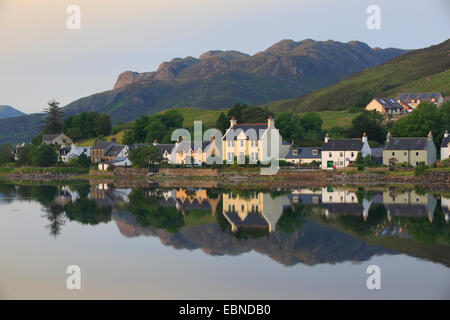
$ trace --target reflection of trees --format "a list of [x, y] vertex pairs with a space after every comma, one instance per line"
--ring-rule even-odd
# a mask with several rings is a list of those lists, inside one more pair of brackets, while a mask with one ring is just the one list
[[283, 233], [288, 235], [300, 229], [304, 222], [304, 218], [302, 214], [304, 207], [302, 206], [295, 206], [283, 209], [283, 213], [276, 225], [276, 230]]
[[403, 226], [411, 237], [416, 240], [425, 245], [429, 245], [434, 244], [440, 241], [444, 242], [445, 244], [450, 245], [450, 225], [445, 221], [445, 217], [441, 206], [437, 206], [434, 213], [432, 223], [429, 222], [427, 218], [421, 217], [394, 217], [393, 220]]
[[164, 198], [157, 194], [148, 195], [143, 189], [134, 189], [129, 197], [129, 204], [125, 207], [136, 217], [136, 221], [143, 227], [151, 227], [164, 229], [172, 233], [175, 233], [184, 226], [184, 219], [180, 212], [174, 207], [163, 207], [160, 205]]
[[375, 234], [376, 231], [380, 224], [382, 224], [384, 220], [387, 220], [387, 214], [386, 209], [383, 205], [379, 205], [375, 204], [370, 207], [368, 216], [366, 221], [364, 221], [363, 216], [345, 215], [336, 215], [335, 220], [345, 227], [348, 228], [356, 234], [361, 236]]
[[84, 225], [94, 225], [102, 223], [108, 223], [111, 219], [111, 215], [112, 209], [109, 207], [99, 206], [95, 201], [88, 199], [79, 199], [73, 203], [69, 203], [64, 207], [66, 215], [69, 220], [77, 221]]
[[255, 239], [264, 238], [262, 237], [268, 238], [269, 236], [269, 232], [267, 228], [240, 228], [232, 235], [234, 235], [236, 239], [240, 240]]
[[22, 198], [28, 199], [32, 199], [38, 202], [42, 205], [46, 207], [50, 206], [53, 201], [59, 192], [59, 188], [56, 186], [19, 186], [17, 189], [17, 194]]
[[14, 185], [3, 183], [5, 182], [0, 181], [0, 194], [4, 195], [3, 196], [3, 201], [10, 203], [14, 200], [11, 199], [14, 197], [15, 193], [15, 189]]
[[49, 223], [46, 227], [50, 230], [50, 234], [54, 236], [56, 238], [60, 233], [61, 232], [61, 228], [65, 223], [63, 212], [64, 212], [64, 207], [59, 204], [53, 203], [46, 207], [46, 213], [44, 216], [49, 222]]

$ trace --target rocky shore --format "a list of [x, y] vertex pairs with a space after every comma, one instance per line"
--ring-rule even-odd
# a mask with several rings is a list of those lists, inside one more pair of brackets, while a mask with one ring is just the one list
[[306, 171], [280, 171], [274, 176], [260, 176], [259, 171], [249, 170], [225, 171], [214, 169], [161, 169], [158, 174], [149, 173], [147, 169], [125, 168], [116, 168], [114, 172], [92, 170], [89, 175], [77, 174], [35, 173], [14, 173], [4, 176], [7, 180], [14, 181], [49, 182], [53, 181], [88, 180], [94, 183], [102, 180], [120, 187], [147, 186], [152, 183], [156, 183], [161, 186], [174, 187], [218, 187], [223, 185], [280, 187], [303, 186], [344, 185], [378, 185], [382, 184], [399, 185], [415, 185], [433, 189], [450, 190], [450, 171], [429, 172], [421, 176], [416, 176], [410, 173], [402, 174], [390, 174], [386, 172], [351, 172], [314, 170]]

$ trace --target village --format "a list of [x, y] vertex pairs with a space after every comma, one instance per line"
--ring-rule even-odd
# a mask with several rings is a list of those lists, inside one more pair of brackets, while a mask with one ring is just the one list
[[[415, 167], [420, 165], [429, 166], [440, 166], [442, 161], [450, 158], [450, 138], [447, 130], [443, 136], [439, 151], [434, 145], [432, 127], [426, 136], [416, 137], [393, 137], [389, 131], [383, 147], [371, 147], [366, 132], [362, 132], [361, 138], [331, 138], [328, 133], [325, 134], [323, 146], [317, 147], [295, 147], [293, 142], [287, 142], [280, 136], [274, 141], [278, 141], [276, 149], [269, 137], [275, 132], [279, 135], [274, 118], [269, 116], [266, 123], [240, 123], [232, 116], [228, 129], [218, 142], [213, 135], [208, 141], [188, 141], [181, 136], [173, 144], [159, 143], [155, 139], [153, 143], [119, 144], [114, 137], [109, 141], [98, 140], [93, 146], [77, 146], [70, 137], [63, 133], [42, 135], [42, 144], [54, 146], [57, 150], [59, 162], [66, 163], [83, 155], [90, 159], [91, 164], [101, 171], [112, 170], [116, 167], [130, 167], [135, 165], [130, 159], [130, 155], [134, 150], [145, 147], [154, 147], [157, 153], [153, 162], [156, 165], [164, 163], [169, 165], [185, 167], [204, 167], [212, 163], [222, 165], [237, 164], [266, 164], [273, 158], [277, 158], [282, 167], [298, 167], [319, 168], [325, 170], [335, 170], [364, 164], [374, 166], [392, 166], [399, 165]], [[375, 98], [366, 106], [366, 110], [379, 112], [387, 117], [410, 114], [423, 101], [433, 102], [438, 108], [447, 100], [439, 93], [401, 93], [396, 100], [389, 98]], [[16, 160], [24, 144], [14, 147], [14, 155]], [[278, 150], [277, 156], [269, 153], [274, 150]], [[440, 161], [437, 155], [440, 154]]]

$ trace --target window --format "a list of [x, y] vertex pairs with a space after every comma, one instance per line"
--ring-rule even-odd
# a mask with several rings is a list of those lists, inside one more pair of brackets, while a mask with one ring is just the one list
[[241, 147], [244, 147], [244, 140], [241, 140]]
[[343, 152], [340, 152], [340, 157], [343, 157]]
[[392, 156], [395, 156], [395, 152], [392, 152]]
[[244, 211], [244, 205], [241, 205], [241, 211]]
[[351, 152], [351, 157], [354, 157], [354, 152]]
[[332, 153], [330, 151], [329, 155], [330, 159], [332, 157]]
[[419, 152], [416, 152], [416, 156], [419, 156]]
[[298, 150], [293, 150], [292, 153], [294, 155], [298, 155]]
[[312, 155], [318, 155], [318, 150], [312, 150]]
[[407, 156], [407, 152], [404, 152], [404, 156]]

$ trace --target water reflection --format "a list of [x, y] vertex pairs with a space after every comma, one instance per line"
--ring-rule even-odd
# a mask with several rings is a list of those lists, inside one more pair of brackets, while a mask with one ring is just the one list
[[327, 187], [312, 189], [302, 188], [278, 191], [236, 190], [180, 188], [171, 190], [154, 188], [115, 189], [103, 184], [90, 186], [82, 183], [63, 186], [22, 186], [0, 183], [0, 204], [9, 204], [14, 201], [37, 201], [42, 205], [49, 232], [54, 238], [64, 232], [64, 225], [69, 222], [78, 222], [84, 225], [96, 225], [104, 223], [115, 223], [123, 237], [158, 236], [163, 244], [179, 249], [201, 249], [209, 255], [238, 255], [252, 250], [268, 256], [284, 265], [330, 263], [345, 261], [365, 261], [375, 255], [404, 253], [450, 266], [450, 238], [449, 215], [450, 199], [445, 194], [441, 196], [421, 190], [390, 189], [376, 190]]

